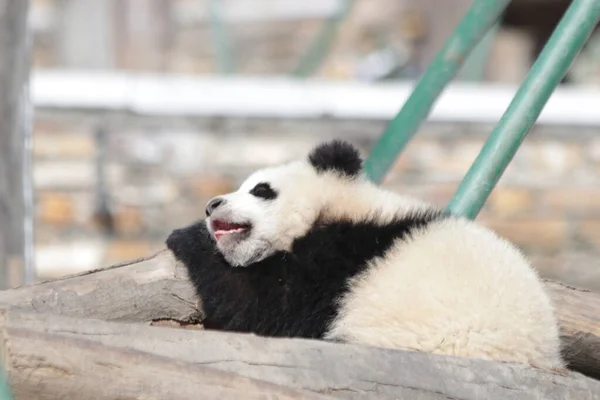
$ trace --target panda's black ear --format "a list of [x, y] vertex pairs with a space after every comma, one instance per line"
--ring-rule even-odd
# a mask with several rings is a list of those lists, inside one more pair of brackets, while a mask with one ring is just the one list
[[311, 152], [308, 157], [310, 163], [315, 169], [318, 172], [334, 171], [351, 178], [355, 177], [360, 173], [362, 165], [362, 160], [359, 152], [352, 144], [339, 140], [332, 141], [323, 143], [314, 148]]

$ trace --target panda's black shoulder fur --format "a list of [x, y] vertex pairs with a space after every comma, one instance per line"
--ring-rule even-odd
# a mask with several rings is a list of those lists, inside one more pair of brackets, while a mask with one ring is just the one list
[[332, 141], [323, 143], [315, 147], [310, 153], [308, 157], [310, 163], [317, 172], [334, 171], [339, 173], [343, 176], [352, 178], [357, 176], [360, 172], [362, 167], [362, 159], [357, 149], [349, 143], [339, 140]]
[[321, 338], [337, 312], [336, 300], [348, 290], [347, 280], [366, 269], [367, 261], [375, 257], [382, 257], [395, 240], [407, 239], [414, 231], [444, 217], [440, 211], [431, 211], [412, 215], [392, 222], [382, 227], [368, 220], [359, 223], [347, 221], [315, 225], [305, 236], [294, 241], [292, 252], [279, 252], [262, 261], [246, 267], [231, 267], [216, 249], [215, 243], [202, 220], [188, 227], [173, 231], [167, 240], [167, 246], [188, 269], [189, 276], [202, 302], [205, 315], [204, 326], [208, 329], [249, 332], [265, 336], [275, 336]]

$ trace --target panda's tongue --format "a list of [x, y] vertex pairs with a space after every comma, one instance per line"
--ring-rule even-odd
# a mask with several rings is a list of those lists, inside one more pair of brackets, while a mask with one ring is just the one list
[[237, 224], [221, 221], [214, 221], [213, 224], [214, 231], [214, 235], [217, 240], [223, 236], [233, 233], [239, 232], [243, 232], [247, 227], [243, 225]]

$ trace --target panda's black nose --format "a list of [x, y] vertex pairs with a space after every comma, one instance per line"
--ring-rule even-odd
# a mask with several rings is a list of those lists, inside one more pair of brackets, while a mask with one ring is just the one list
[[217, 197], [209, 201], [206, 207], [206, 216], [209, 217], [214, 211], [216, 209], [221, 205], [225, 203], [225, 199]]

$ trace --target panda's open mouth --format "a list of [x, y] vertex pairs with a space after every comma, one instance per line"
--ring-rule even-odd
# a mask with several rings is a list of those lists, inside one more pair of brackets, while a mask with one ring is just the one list
[[240, 224], [219, 220], [212, 220], [211, 223], [214, 237], [218, 241], [221, 237], [234, 234], [238, 234], [246, 232], [251, 228], [251, 224]]

